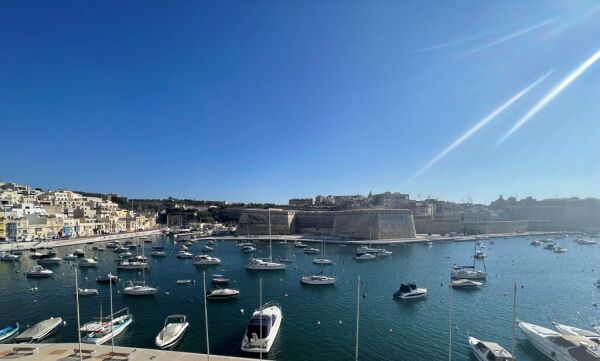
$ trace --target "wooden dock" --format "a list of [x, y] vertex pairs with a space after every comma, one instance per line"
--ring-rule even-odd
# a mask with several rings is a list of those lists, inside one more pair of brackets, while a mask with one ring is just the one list
[[[121, 347], [115, 346], [113, 354], [111, 351], [111, 346], [99, 346], [86, 344], [82, 344], [81, 359], [89, 361], [123, 361], [127, 360], [136, 361], [146, 360], [159, 361], [203, 361], [208, 360], [208, 356], [204, 354], [191, 353], [127, 347]], [[75, 361], [80, 360], [79, 352], [79, 347], [77, 343], [48, 343], [46, 344], [0, 344], [0, 360], [46, 361]], [[235, 361], [254, 360], [249, 358], [234, 357], [226, 356], [210, 355], [210, 360], [221, 361]]]

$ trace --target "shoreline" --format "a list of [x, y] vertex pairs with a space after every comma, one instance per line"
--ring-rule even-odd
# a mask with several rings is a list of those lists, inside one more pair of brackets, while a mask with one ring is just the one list
[[[153, 229], [151, 230], [119, 233], [86, 237], [81, 237], [57, 240], [50, 240], [34, 242], [21, 242], [13, 249], [18, 250], [24, 250], [46, 248], [56, 248], [99, 242], [106, 242], [116, 240], [138, 237], [149, 236], [161, 234], [161, 229]], [[10, 251], [14, 248], [11, 243], [0, 245], [0, 251]]]

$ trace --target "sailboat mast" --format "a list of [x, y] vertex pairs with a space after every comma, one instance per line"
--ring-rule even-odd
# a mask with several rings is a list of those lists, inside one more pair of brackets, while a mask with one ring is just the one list
[[452, 292], [452, 287], [449, 287], [449, 343], [448, 360], [451, 361], [452, 359]]
[[77, 320], [77, 328], [78, 338], [79, 356], [79, 360], [82, 361], [82, 354], [81, 335], [81, 330], [80, 332], [81, 326], [80, 319], [79, 302], [79, 298], [78, 277], [78, 270], [76, 266], [75, 268], [75, 290], [76, 298]]
[[360, 275], [358, 276], [357, 287], [357, 310], [356, 327], [356, 331], [355, 350], [355, 361], [358, 361], [359, 355], [359, 331], [360, 309]]
[[112, 279], [110, 279], [109, 283], [110, 303], [110, 308], [111, 316], [110, 314], [111, 328], [111, 355], [114, 354], [114, 343], [113, 324], [114, 316], [113, 312], [113, 308], [112, 289]]
[[209, 335], [208, 327], [207, 308], [207, 303], [206, 282], [206, 278], [205, 271], [203, 271], [203, 279], [204, 299], [204, 311], [205, 321], [206, 339], [207, 359], [207, 361], [211, 360], [210, 359]]
[[269, 260], [272, 261], [272, 250], [271, 231], [272, 233], [271, 224], [271, 211], [269, 207], [268, 210], [268, 219], [269, 237], [269, 249], [270, 255]]
[[259, 336], [261, 343], [259, 347], [259, 355], [261, 361], [262, 359], [262, 347], [263, 343], [262, 338], [263, 340], [262, 331], [262, 315], [263, 311], [262, 300], [262, 278], [260, 278], [259, 281], [259, 303], [260, 315], [259, 326], [260, 324]]
[[511, 353], [515, 358], [515, 347], [516, 335], [515, 336], [516, 329], [515, 331], [516, 325], [516, 310], [517, 292], [517, 288], [516, 281], [514, 282], [513, 293], [513, 310], [512, 331], [512, 344]]

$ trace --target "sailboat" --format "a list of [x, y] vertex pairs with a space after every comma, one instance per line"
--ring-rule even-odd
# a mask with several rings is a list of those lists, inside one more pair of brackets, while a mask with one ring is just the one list
[[[323, 268], [326, 263], [320, 262], [321, 268], [321, 273], [304, 276], [300, 279], [301, 284], [312, 285], [331, 285], [335, 284], [337, 280], [336, 277], [323, 275]], [[330, 261], [324, 258], [322, 253], [321, 260], [325, 260]]]
[[[136, 296], [146, 296], [153, 295], [157, 293], [158, 289], [153, 287], [147, 286], [145, 280], [145, 268], [142, 268], [142, 284], [140, 285], [130, 281], [129, 285], [123, 289], [123, 293], [127, 295]], [[143, 258], [145, 258], [144, 248], [142, 248], [143, 252]]]
[[315, 264], [328, 265], [332, 265], [333, 263], [334, 262], [329, 259], [325, 258], [324, 253], [325, 246], [324, 245], [324, 240], [322, 236], [322, 243], [321, 247], [322, 251], [321, 252], [321, 256], [313, 259], [313, 263]]
[[271, 222], [271, 218], [270, 207], [268, 211], [269, 231], [269, 259], [261, 259], [255, 258], [250, 260], [248, 264], [244, 267], [248, 270], [286, 270], [286, 264], [273, 262], [272, 255]]

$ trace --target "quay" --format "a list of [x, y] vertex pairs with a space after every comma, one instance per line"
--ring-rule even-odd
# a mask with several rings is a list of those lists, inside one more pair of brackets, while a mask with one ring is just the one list
[[88, 237], [81, 237], [64, 239], [29, 242], [20, 242], [17, 247], [9, 243], [0, 245], [0, 251], [11, 251], [13, 248], [23, 250], [52, 247], [53, 248], [58, 247], [71, 246], [99, 242], [107, 242], [117, 240], [161, 234], [160, 229], [152, 229], [143, 231], [127, 232], [111, 234], [99, 235]]
[[[114, 354], [111, 350], [111, 346], [91, 345], [82, 345], [81, 359], [86, 360], [106, 361], [115, 360], [130, 360], [134, 361], [141, 360], [166, 361], [202, 361], [210, 359], [217, 361], [235, 361], [254, 360], [246, 358], [202, 354], [139, 348], [114, 346]], [[79, 347], [78, 343], [49, 343], [45, 344], [0, 344], [0, 360], [46, 361], [58, 361], [79, 360]]]

